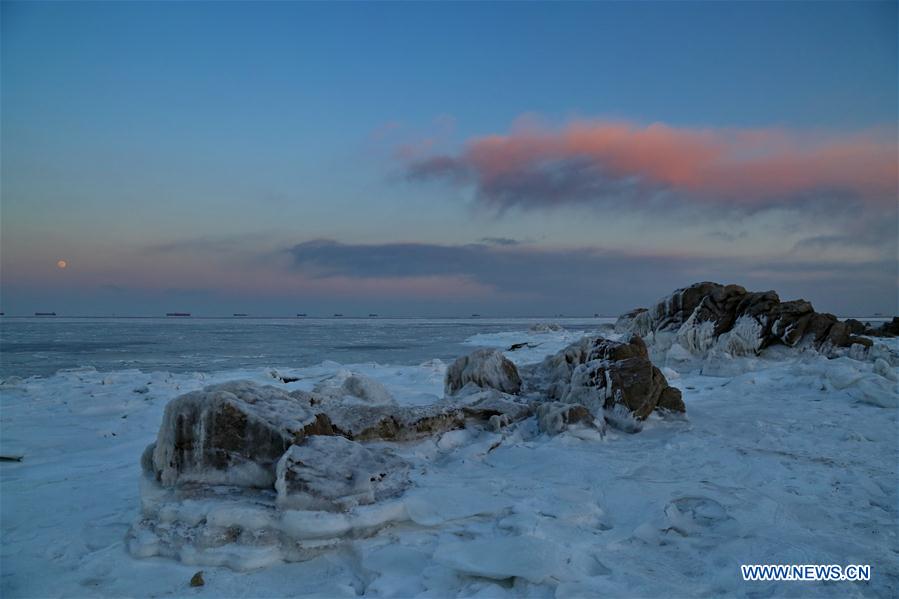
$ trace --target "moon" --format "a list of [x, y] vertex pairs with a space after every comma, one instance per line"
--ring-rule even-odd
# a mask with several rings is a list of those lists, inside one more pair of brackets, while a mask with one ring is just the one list
[[60, 269], [66, 269], [68, 265], [67, 261], [62, 259], [61, 259], [57, 261], [56, 266]]

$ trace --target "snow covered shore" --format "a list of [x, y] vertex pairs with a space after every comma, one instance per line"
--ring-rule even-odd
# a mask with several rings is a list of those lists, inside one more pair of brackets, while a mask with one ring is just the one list
[[[397, 511], [376, 535], [352, 534], [307, 561], [285, 562], [275, 553], [266, 561], [229, 552], [218, 567], [162, 558], [136, 559], [126, 551], [126, 534], [139, 516], [140, 454], [155, 438], [166, 402], [179, 394], [238, 378], [307, 392], [347, 370], [378, 380], [400, 405], [428, 405], [442, 398], [446, 364], [435, 360], [416, 366], [326, 363], [303, 369], [260, 369], [200, 374], [68, 371], [47, 378], [7, 379], [0, 390], [0, 453], [25, 455], [23, 462], [1, 463], [2, 596], [179, 596], [205, 592], [220, 596], [427, 596], [533, 597], [730, 595], [889, 596], [899, 592], [897, 518], [897, 364], [771, 347], [758, 356], [693, 358], [668, 351], [652, 358], [683, 395], [688, 417], [674, 420], [651, 415], [638, 436], [609, 429], [603, 437], [572, 431], [549, 437], [530, 419], [503, 430], [465, 429], [401, 444], [399, 456], [410, 463], [411, 488], [391, 504]], [[739, 574], [740, 563], [872, 564], [870, 583], [744, 583]], [[535, 362], [573, 341], [571, 331], [538, 330], [476, 336], [471, 345], [520, 349], [504, 352], [519, 365]], [[207, 586], [190, 590], [187, 582], [202, 568]], [[895, 339], [884, 339], [882, 351], [899, 350]], [[212, 514], [239, 523], [247, 514]], [[318, 523], [339, 532], [345, 522]]]

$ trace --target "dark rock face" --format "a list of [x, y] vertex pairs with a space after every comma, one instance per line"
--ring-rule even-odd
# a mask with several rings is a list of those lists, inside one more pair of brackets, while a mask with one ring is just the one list
[[[619, 427], [623, 418], [637, 422], [644, 420], [657, 408], [681, 412], [686, 411], [679, 390], [670, 386], [661, 371], [650, 362], [646, 345], [639, 336], [633, 335], [622, 343], [599, 337], [586, 337], [545, 360], [534, 372], [535, 379], [532, 385], [539, 389], [551, 399], [567, 404], [578, 404], [584, 406], [596, 417], [603, 417], [612, 424]], [[639, 430], [639, 423], [622, 427], [630, 430]]]
[[501, 351], [494, 349], [482, 349], [457, 359], [447, 370], [445, 378], [445, 395], [453, 395], [470, 383], [483, 388], [491, 388], [509, 394], [518, 394], [521, 388], [521, 380], [517, 369], [514, 364], [503, 355]]
[[891, 321], [884, 323], [879, 327], [874, 328], [867, 325], [864, 334], [873, 336], [884, 337], [894, 337], [899, 336], [899, 317], [893, 317]]
[[662, 390], [657, 406], [657, 409], [681, 413], [686, 412], [686, 407], [683, 401], [681, 391], [674, 387], [668, 386]]
[[772, 345], [781, 344], [792, 347], [805, 341], [817, 348], [848, 347], [855, 343], [868, 344], [853, 335], [861, 334], [858, 321], [843, 323], [831, 314], [817, 312], [807, 300], [782, 301], [774, 291], [750, 292], [738, 285], [725, 285], [709, 282], [702, 282], [677, 290], [647, 311], [635, 310], [622, 315], [616, 324], [616, 330], [644, 333], [673, 332], [687, 339], [687, 348], [698, 353], [708, 349], [720, 338], [728, 340], [728, 349], [736, 353], [758, 351]]
[[851, 319], [844, 321], [852, 335], [858, 335], [865, 334], [868, 328], [865, 324], [855, 319]]

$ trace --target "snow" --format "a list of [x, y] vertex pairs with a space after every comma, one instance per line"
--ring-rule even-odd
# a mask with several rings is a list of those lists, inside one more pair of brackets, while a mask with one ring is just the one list
[[[179, 495], [145, 479], [139, 463], [145, 447], [156, 439], [166, 403], [177, 395], [237, 379], [305, 392], [345, 371], [377, 381], [399, 405], [420, 406], [441, 401], [446, 365], [436, 360], [410, 366], [324, 363], [300, 368], [281, 365], [207, 373], [67, 370], [45, 378], [7, 378], [0, 386], [0, 453], [25, 455], [23, 462], [0, 462], [0, 523], [2, 527], [0, 594], [5, 597], [112, 596], [185, 596], [191, 575], [203, 569], [207, 595], [237, 597], [280, 596], [373, 597], [446, 596], [477, 597], [688, 596], [698, 595], [889, 596], [899, 593], [897, 543], [897, 386], [899, 342], [880, 339], [864, 361], [781, 347], [739, 357], [712, 351], [705, 357], [652, 348], [654, 362], [683, 393], [687, 418], [648, 417], [639, 435], [574, 427], [555, 435], [542, 432], [533, 417], [497, 431], [473, 428], [390, 446], [411, 465], [406, 492], [340, 511], [275, 508], [276, 496], [261, 502], [230, 489], [224, 495]], [[743, 583], [738, 571], [741, 563], [870, 563], [874, 574], [870, 583]], [[144, 510], [157, 510], [160, 520], [209, 533], [238, 528], [248, 537], [215, 546], [180, 545], [174, 556], [149, 531], [128, 537], [142, 510], [140, 485], [145, 485]], [[504, 353], [517, 364], [533, 363], [575, 341], [579, 333], [521, 331], [469, 339], [469, 345], [505, 348], [520, 341], [538, 346]], [[275, 380], [271, 371], [300, 380], [285, 384]], [[248, 542], [254, 532], [269, 531], [273, 535]]]

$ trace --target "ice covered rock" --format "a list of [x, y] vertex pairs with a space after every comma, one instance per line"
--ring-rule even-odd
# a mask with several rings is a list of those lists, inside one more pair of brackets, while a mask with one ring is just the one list
[[321, 382], [314, 388], [314, 393], [327, 399], [345, 401], [370, 405], [377, 405], [396, 406], [396, 401], [382, 384], [375, 380], [360, 374], [354, 373], [347, 370], [341, 370], [336, 375]]
[[292, 395], [301, 401], [307, 402], [327, 417], [335, 434], [357, 441], [375, 440], [404, 441], [463, 427], [465, 426], [465, 417], [460, 406], [452, 403], [443, 403], [421, 406], [399, 406], [386, 404], [366, 404], [358, 402], [341, 400], [295, 390]]
[[445, 395], [453, 395], [471, 383], [483, 388], [491, 388], [505, 393], [516, 394], [521, 390], [521, 380], [516, 366], [497, 349], [480, 349], [466, 356], [460, 357], [448, 367], [445, 377]]
[[177, 397], [166, 406], [156, 443], [143, 459], [144, 465], [162, 485], [169, 486], [185, 482], [267, 487], [275, 481], [274, 465], [290, 446], [300, 442], [308, 435], [333, 433], [328, 418], [280, 389], [270, 386], [262, 386], [246, 381], [235, 381], [209, 387]]
[[807, 300], [781, 301], [775, 291], [750, 292], [738, 285], [725, 285], [709, 282], [702, 282], [675, 291], [650, 309], [636, 309], [622, 315], [616, 323], [616, 330], [656, 336], [665, 333], [673, 333], [677, 343], [695, 354], [704, 354], [714, 348], [736, 355], [753, 355], [767, 347], [780, 344], [790, 347], [809, 345], [825, 351], [857, 344], [869, 346], [870, 340], [853, 335], [858, 328], [857, 324], [840, 322], [833, 314], [817, 313]]
[[301, 445], [291, 446], [278, 463], [276, 485], [278, 507], [294, 509], [340, 511], [359, 505], [369, 504], [401, 494], [409, 483], [409, 464], [388, 449], [371, 447], [337, 436], [311, 436]]
[[637, 308], [619, 316], [616, 322], [614, 330], [618, 333], [633, 333], [641, 336], [646, 336], [652, 332], [653, 321], [650, 312], [645, 308]]
[[512, 397], [487, 390], [477, 400], [464, 405], [462, 409], [466, 416], [481, 420], [489, 420], [493, 417], [498, 416], [507, 424], [525, 419], [532, 413], [529, 405], [521, 401], [517, 401]]
[[511, 395], [501, 393], [493, 389], [486, 389], [469, 384], [464, 391], [439, 403], [421, 406], [366, 405], [353, 402], [337, 401], [301, 391], [291, 393], [299, 400], [306, 402], [327, 417], [335, 434], [357, 441], [379, 440], [392, 441], [407, 441], [466, 427], [467, 420], [489, 422], [492, 417], [500, 416], [505, 425], [527, 418], [531, 412], [528, 404]]
[[559, 402], [550, 402], [539, 405], [537, 409], [537, 424], [540, 431], [551, 435], [555, 435], [563, 432], [573, 425], [593, 426], [594, 417], [587, 408], [579, 404], [571, 404]]
[[[585, 407], [596, 417], [603, 417], [612, 424], [631, 430], [639, 428], [638, 422], [644, 420], [657, 407], [680, 412], [686, 411], [679, 390], [669, 386], [664, 375], [650, 360], [646, 346], [639, 336], [634, 335], [623, 341], [615, 341], [596, 336], [586, 337], [544, 360], [533, 372], [533, 386], [545, 393], [550, 399], [569, 404], [579, 404]], [[629, 420], [636, 422], [625, 424]]]

